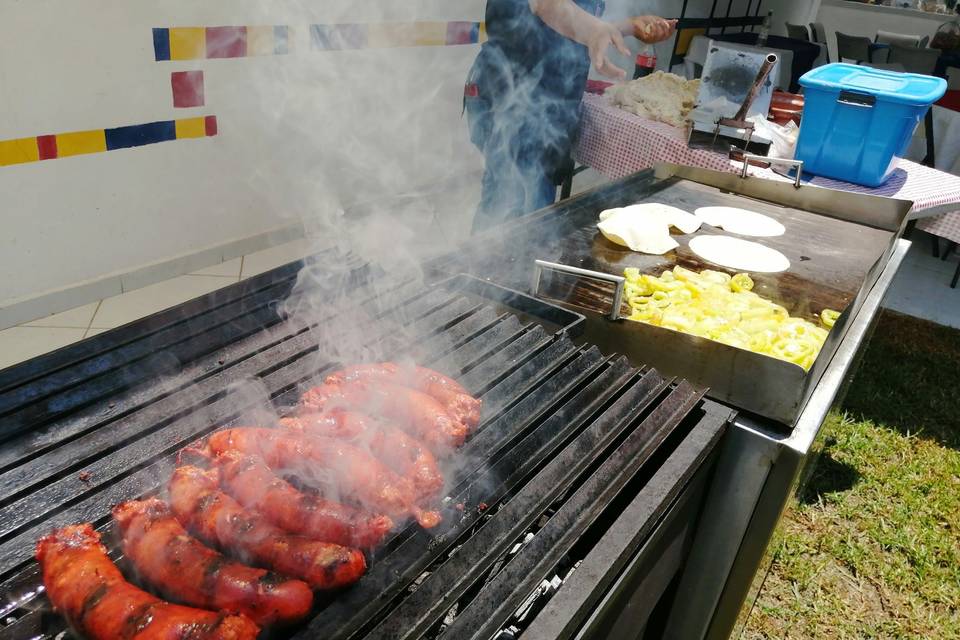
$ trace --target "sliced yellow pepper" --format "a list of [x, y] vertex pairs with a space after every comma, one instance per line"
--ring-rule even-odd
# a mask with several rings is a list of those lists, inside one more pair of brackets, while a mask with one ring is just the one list
[[829, 329], [835, 325], [836, 320], [840, 317], [841, 313], [830, 309], [825, 309], [820, 313], [820, 318], [823, 325]]
[[748, 274], [744, 273], [734, 275], [730, 283], [731, 289], [735, 292], [750, 292], [754, 287], [754, 282]]

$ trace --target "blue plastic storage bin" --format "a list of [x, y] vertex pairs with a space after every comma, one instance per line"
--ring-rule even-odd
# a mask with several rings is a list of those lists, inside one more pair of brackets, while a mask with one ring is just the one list
[[799, 79], [804, 89], [805, 102], [795, 157], [804, 161], [804, 172], [872, 187], [881, 186], [895, 170], [899, 159], [905, 154], [916, 127], [932, 104], [944, 95], [947, 85], [944, 79], [924, 75], [901, 73], [842, 63], [833, 63], [814, 69]]

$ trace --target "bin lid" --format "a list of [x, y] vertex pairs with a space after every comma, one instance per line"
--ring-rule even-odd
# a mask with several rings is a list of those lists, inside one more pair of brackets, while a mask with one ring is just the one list
[[942, 98], [948, 85], [944, 79], [932, 76], [891, 71], [844, 63], [832, 63], [814, 69], [802, 76], [799, 83], [804, 87], [816, 88], [839, 91], [851, 91], [869, 94], [890, 102], [914, 105], [929, 105]]

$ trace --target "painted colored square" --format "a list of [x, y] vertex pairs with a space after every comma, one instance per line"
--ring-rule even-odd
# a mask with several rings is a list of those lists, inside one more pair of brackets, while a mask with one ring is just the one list
[[166, 28], [153, 28], [152, 32], [153, 36], [153, 42], [156, 61], [166, 61], [170, 60], [170, 47], [169, 30]]
[[369, 24], [368, 42], [369, 48], [391, 48], [415, 46], [416, 42], [415, 24], [389, 23]]
[[107, 150], [107, 148], [104, 130], [100, 129], [98, 130], [74, 132], [62, 134], [57, 134], [56, 139], [58, 157], [61, 158], [71, 156], [102, 152]]
[[187, 60], [202, 59], [207, 57], [205, 31], [204, 27], [181, 27], [169, 29], [170, 60]]
[[485, 22], [479, 22], [477, 28], [477, 35], [478, 33], [477, 42], [480, 43], [485, 43], [488, 39]]
[[175, 108], [186, 108], [204, 106], [204, 78], [203, 71], [198, 70], [196, 71], [183, 71], [171, 73], [171, 83], [173, 98], [173, 104]]
[[243, 26], [224, 26], [222, 27], [207, 27], [206, 32], [206, 48], [207, 58], [239, 58], [247, 56], [247, 28]]
[[475, 42], [474, 32], [477, 27], [477, 23], [469, 22], [447, 22], [445, 45], [462, 45], [471, 44]]
[[274, 26], [274, 53], [277, 55], [285, 55], [289, 53], [291, 49], [291, 34], [289, 26]]
[[247, 55], [252, 56], [274, 55], [275, 51], [275, 38], [273, 26], [248, 26], [246, 35], [247, 49]]
[[218, 126], [217, 119], [215, 115], [205, 116], [205, 130], [206, 136], [216, 136], [218, 133]]
[[175, 120], [175, 133], [177, 139], [196, 138], [201, 138], [206, 136], [206, 128], [205, 117], [196, 117], [198, 118], [181, 119]]
[[416, 46], [443, 46], [446, 42], [446, 37], [447, 23], [443, 22], [419, 22], [414, 24], [415, 42]]
[[55, 135], [43, 135], [37, 137], [37, 146], [40, 160], [54, 159], [58, 157], [57, 141]]
[[366, 48], [368, 39], [367, 32], [367, 25], [361, 24], [336, 24], [334, 25], [311, 25], [311, 42], [314, 49], [319, 50], [349, 50]]
[[175, 139], [176, 135], [173, 121], [162, 121], [157, 122], [106, 129], [105, 134], [107, 148], [111, 150], [141, 146]]
[[5, 166], [29, 162], [34, 162], [40, 160], [36, 137], [26, 138], [0, 141], [0, 166]]

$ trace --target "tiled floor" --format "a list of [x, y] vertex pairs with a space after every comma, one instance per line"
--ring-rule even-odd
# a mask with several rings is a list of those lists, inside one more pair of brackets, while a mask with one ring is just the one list
[[232, 260], [192, 273], [29, 322], [23, 325], [0, 331], [0, 369], [127, 323], [188, 300], [303, 257], [312, 251], [310, 243], [301, 239]]
[[[301, 239], [239, 258], [192, 273], [0, 331], [0, 369], [129, 322], [303, 257], [318, 249], [317, 245]], [[960, 328], [960, 289], [950, 289], [949, 282], [959, 258], [955, 253], [945, 262], [932, 257], [930, 236], [918, 231], [917, 238], [884, 304], [894, 310]], [[410, 224], [422, 241], [429, 236], [433, 249], [450, 246], [468, 232], [473, 208], [462, 204], [476, 197], [474, 185], [465, 185], [466, 192], [454, 198], [434, 197], [415, 214]], [[598, 183], [598, 178], [588, 173], [578, 176], [578, 190]]]

